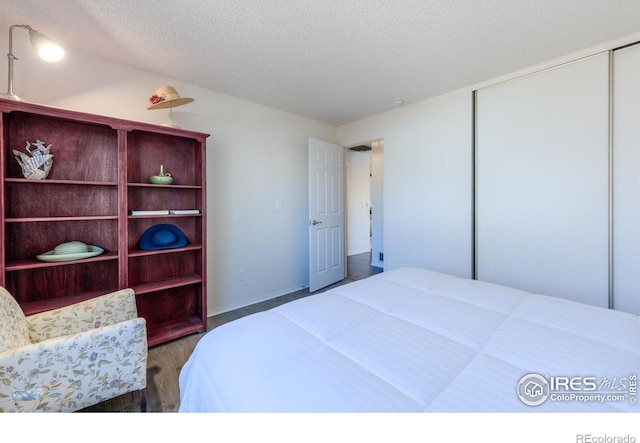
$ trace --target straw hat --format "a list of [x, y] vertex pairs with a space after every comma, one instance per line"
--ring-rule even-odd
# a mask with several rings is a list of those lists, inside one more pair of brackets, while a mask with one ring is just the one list
[[177, 92], [176, 89], [171, 86], [166, 86], [157, 89], [153, 95], [149, 99], [150, 105], [146, 110], [156, 109], [160, 109], [180, 106], [194, 101], [194, 98], [181, 98]]
[[61, 243], [52, 250], [36, 256], [38, 260], [50, 262], [65, 261], [75, 260], [97, 256], [103, 253], [105, 249], [92, 245], [88, 245], [80, 241], [70, 241], [72, 242]]

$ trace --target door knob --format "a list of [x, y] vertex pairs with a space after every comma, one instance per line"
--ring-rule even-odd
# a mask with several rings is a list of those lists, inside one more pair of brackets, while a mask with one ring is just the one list
[[315, 225], [323, 223], [321, 222], [323, 221], [312, 220], [314, 221], [310, 221], [310, 224], [315, 226]]

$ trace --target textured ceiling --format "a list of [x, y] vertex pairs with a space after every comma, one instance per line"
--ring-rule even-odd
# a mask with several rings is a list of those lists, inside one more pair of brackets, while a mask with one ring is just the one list
[[391, 109], [393, 97], [399, 96], [411, 103], [512, 72], [610, 41], [640, 32], [640, 0], [54, 0], [0, 0], [0, 26], [6, 29], [13, 24], [28, 24], [73, 50], [128, 65], [335, 125], [343, 124]]

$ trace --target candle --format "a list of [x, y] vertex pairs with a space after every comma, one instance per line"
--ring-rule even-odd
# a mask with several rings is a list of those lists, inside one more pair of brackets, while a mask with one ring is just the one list
[[164, 175], [163, 169], [163, 165], [161, 165], [160, 168], [160, 175]]

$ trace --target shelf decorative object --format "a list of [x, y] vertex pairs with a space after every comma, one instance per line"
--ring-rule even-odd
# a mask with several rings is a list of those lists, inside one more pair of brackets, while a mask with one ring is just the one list
[[19, 151], [13, 150], [16, 159], [22, 169], [23, 176], [27, 179], [32, 180], [40, 180], [45, 179], [48, 175], [52, 166], [53, 160], [53, 156], [50, 152], [51, 144], [46, 147], [43, 145], [46, 143], [38, 139], [34, 144], [35, 149], [31, 150], [32, 145], [28, 140], [25, 149], [29, 155]]
[[167, 185], [173, 183], [173, 178], [170, 172], [164, 172], [164, 170], [163, 165], [160, 165], [160, 172], [156, 175], [154, 175], [149, 177], [150, 183], [155, 184], [163, 184]]
[[177, 226], [170, 224], [156, 224], [147, 229], [142, 235], [139, 242], [139, 246], [141, 250], [152, 250], [171, 249], [183, 247], [188, 243], [186, 236]]
[[129, 215], [134, 216], [149, 216], [168, 215], [170, 214], [170, 210], [162, 209], [158, 209], [160, 210], [133, 210], [129, 211]]
[[68, 261], [84, 259], [96, 256], [103, 253], [104, 249], [94, 245], [87, 245], [86, 243], [78, 241], [70, 241], [72, 242], [61, 243], [52, 250], [43, 254], [36, 256], [39, 261], [53, 262]]
[[149, 99], [150, 106], [146, 110], [161, 109], [169, 108], [170, 123], [165, 126], [177, 128], [181, 128], [173, 123], [172, 110], [175, 107], [190, 103], [194, 101], [194, 98], [185, 97], [181, 97], [173, 86], [165, 86], [164, 87], [158, 88]]

